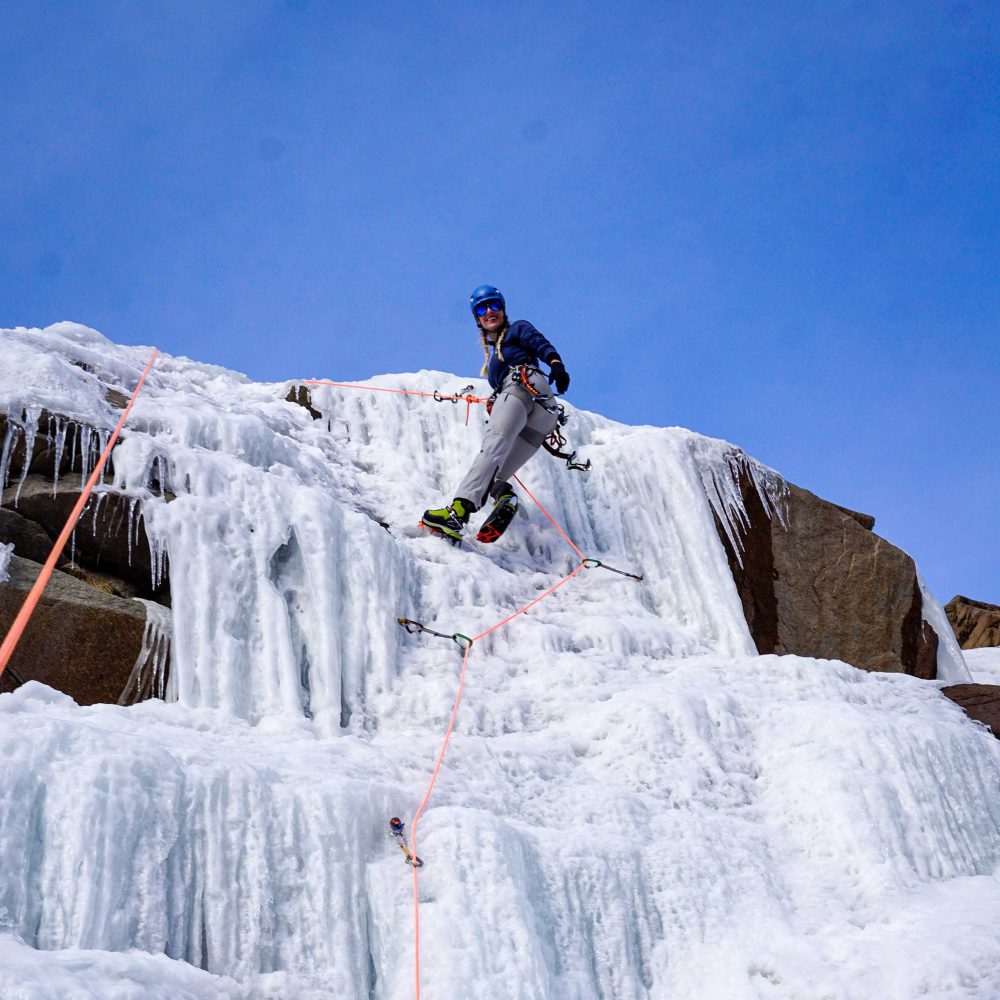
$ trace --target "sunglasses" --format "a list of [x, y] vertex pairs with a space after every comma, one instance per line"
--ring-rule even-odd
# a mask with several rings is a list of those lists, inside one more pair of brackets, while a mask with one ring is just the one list
[[476, 316], [483, 317], [489, 310], [500, 314], [504, 309], [504, 305], [497, 299], [477, 304], [474, 311]]

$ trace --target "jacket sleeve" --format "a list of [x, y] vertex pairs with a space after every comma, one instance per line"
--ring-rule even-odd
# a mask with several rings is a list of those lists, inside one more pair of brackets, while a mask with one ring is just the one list
[[534, 356], [547, 363], [553, 357], [560, 357], [559, 353], [547, 339], [529, 321], [521, 321], [524, 325], [520, 335], [521, 344]]

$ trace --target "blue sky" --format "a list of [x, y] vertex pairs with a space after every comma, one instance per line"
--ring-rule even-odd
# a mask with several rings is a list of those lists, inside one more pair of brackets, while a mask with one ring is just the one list
[[572, 402], [627, 422], [683, 426], [732, 441], [814, 493], [877, 516], [876, 531], [912, 554], [942, 601], [958, 592], [1000, 604], [999, 326], [1000, 6], [991, 2], [803, 3], [348, 4], [316, 1], [35, 3], [6, 6], [0, 21], [0, 325], [42, 326], [65, 318], [95, 326], [117, 342], [150, 344], [269, 380], [315, 376], [343, 379], [428, 367], [473, 374], [481, 357], [466, 305], [471, 287], [487, 280], [505, 289], [513, 316], [532, 319], [561, 350], [573, 379]]

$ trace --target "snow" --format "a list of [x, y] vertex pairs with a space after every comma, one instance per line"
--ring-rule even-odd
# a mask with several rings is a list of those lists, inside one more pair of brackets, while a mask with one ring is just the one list
[[14, 936], [0, 933], [0, 996], [14, 1000], [90, 1000], [98, 997], [102, 1000], [221, 1000], [243, 996], [236, 983], [227, 977], [214, 977], [185, 963], [135, 950], [117, 953], [72, 948], [57, 952], [41, 951], [30, 947]]
[[9, 579], [9, 571], [10, 559], [13, 554], [14, 546], [12, 543], [0, 543], [0, 584]]
[[[284, 401], [287, 384], [262, 385], [214, 367], [161, 355], [115, 453], [114, 485], [134, 497], [159, 560], [169, 554], [172, 610], [151, 606], [134, 689], [161, 692], [167, 663], [166, 701], [84, 707], [35, 682], [0, 698], [0, 995], [395, 998], [414, 995], [411, 873], [384, 834], [389, 815], [411, 817], [424, 791], [450, 711], [462, 657], [455, 643], [403, 633], [395, 618], [411, 616], [444, 633], [478, 634], [565, 577], [579, 560], [535, 509], [490, 551], [471, 544], [455, 550], [413, 529], [422, 508], [449, 496], [478, 443], [480, 413], [464, 425], [464, 406], [386, 393], [319, 387], [312, 398], [323, 419]], [[728, 445], [679, 428], [628, 427], [570, 407], [569, 438], [595, 470], [584, 476], [540, 455], [525, 470], [525, 481], [588, 556], [646, 576], [641, 584], [593, 567], [473, 649], [455, 735], [420, 831], [422, 996], [432, 998], [845, 998], [996, 995], [1000, 990], [1000, 802], [1000, 745], [927, 682], [808, 658], [756, 656], [712, 517], [737, 524], [736, 465], [746, 462], [765, 501], [780, 511], [781, 478]], [[17, 354], [18, 378], [0, 377], [0, 402], [21, 434], [42, 410], [114, 425], [100, 407], [107, 385], [129, 393], [150, 354], [67, 323], [41, 331], [0, 331], [4, 358]], [[374, 377], [369, 385], [450, 393], [470, 380], [442, 372]]]
[[974, 682], [985, 684], [1000, 684], [1000, 647], [988, 647], [984, 648], [965, 650], [964, 656], [972, 675]]

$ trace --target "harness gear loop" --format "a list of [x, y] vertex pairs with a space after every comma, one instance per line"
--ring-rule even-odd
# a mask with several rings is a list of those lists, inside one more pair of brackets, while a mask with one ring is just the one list
[[533, 371], [542, 374], [539, 369], [523, 364], [518, 367], [517, 372], [518, 377], [527, 391], [536, 398], [542, 394], [531, 384], [530, 378]]
[[[567, 442], [558, 425], [545, 440], [542, 445], [548, 453], [561, 460], [565, 460], [568, 470], [590, 472], [592, 467], [589, 459], [582, 463], [576, 461], [577, 450], [568, 453], [563, 450], [567, 446]], [[563, 424], [568, 420], [568, 416], [563, 412], [560, 418], [560, 423]]]

